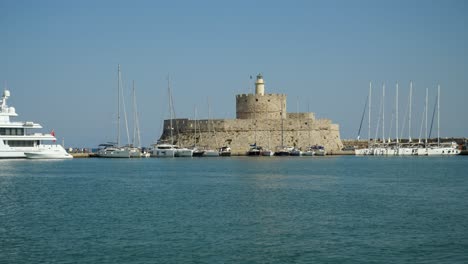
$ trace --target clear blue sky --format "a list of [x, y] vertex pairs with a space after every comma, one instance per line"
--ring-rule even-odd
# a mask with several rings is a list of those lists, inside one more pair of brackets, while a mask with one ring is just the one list
[[135, 79], [143, 143], [147, 146], [160, 137], [162, 120], [168, 117], [167, 104], [166, 77], [169, 73], [173, 81], [173, 93], [177, 117], [193, 117], [196, 104], [200, 118], [207, 118], [207, 99], [211, 100], [212, 116], [216, 118], [235, 118], [235, 94], [249, 92], [249, 76], [262, 72], [266, 83], [266, 92], [288, 94], [288, 111], [296, 111], [297, 100], [301, 111], [307, 111], [307, 104], [317, 117], [328, 118], [341, 125], [341, 138], [356, 138], [370, 80], [374, 82], [373, 117], [378, 115], [381, 85], [385, 81], [387, 88], [386, 129], [390, 127], [396, 81], [400, 83], [400, 121], [406, 107], [410, 80], [414, 80], [413, 137], [418, 137], [425, 87], [429, 88], [431, 109], [435, 98], [437, 84], [441, 83], [441, 136], [468, 136], [468, 122], [466, 104], [468, 97], [468, 5], [466, 1], [101, 1], [17, 1], [2, 0], [0, 4], [0, 80], [5, 81], [12, 94], [9, 104], [15, 107], [20, 115], [16, 120], [40, 122], [48, 132], [53, 128], [60, 141], [63, 137], [67, 146], [93, 147], [116, 138], [116, 104], [117, 64], [121, 64], [129, 109], [131, 81]]

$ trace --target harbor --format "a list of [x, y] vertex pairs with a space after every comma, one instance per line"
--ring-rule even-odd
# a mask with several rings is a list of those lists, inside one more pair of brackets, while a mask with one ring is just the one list
[[[9, 90], [5, 90], [1, 99], [0, 112], [0, 150], [0, 158], [55, 159], [88, 158], [120, 158], [205, 157], [254, 156], [270, 157], [275, 156], [304, 156], [302, 157], [349, 155], [373, 155], [377, 156], [406, 155], [418, 156], [437, 155], [467, 155], [467, 138], [439, 138], [439, 124], [437, 128], [437, 138], [428, 138], [427, 101], [427, 89], [426, 92], [425, 121], [426, 125], [425, 138], [417, 140], [397, 138], [393, 140], [385, 138], [384, 130], [382, 126], [382, 135], [384, 139], [350, 140], [341, 140], [339, 126], [328, 119], [317, 119], [313, 112], [300, 112], [288, 113], [286, 109], [287, 95], [265, 93], [265, 84], [262, 74], [258, 74], [255, 81], [255, 93], [236, 95], [236, 119], [204, 119], [173, 118], [173, 102], [171, 86], [168, 79], [169, 108], [172, 116], [164, 121], [162, 134], [156, 143], [148, 147], [142, 147], [139, 133], [138, 116], [134, 115], [133, 142], [124, 146], [121, 142], [120, 127], [121, 98], [120, 65], [118, 65], [118, 89], [117, 128], [118, 134], [116, 143], [102, 143], [98, 149], [78, 148], [68, 148], [56, 143], [55, 132], [45, 133], [33, 133], [29, 131], [42, 128], [39, 123], [11, 121], [10, 118], [17, 116], [15, 108], [7, 105], [7, 101], [11, 95]], [[439, 86], [437, 100], [437, 125], [440, 119], [439, 108], [440, 88]], [[124, 114], [128, 141], [130, 137], [125, 111]], [[133, 88], [134, 113], [136, 112], [135, 88]], [[369, 103], [369, 136], [370, 134], [370, 101]], [[399, 134], [397, 118], [396, 133]], [[412, 124], [409, 123], [408, 135]], [[398, 99], [395, 107], [398, 109]]]

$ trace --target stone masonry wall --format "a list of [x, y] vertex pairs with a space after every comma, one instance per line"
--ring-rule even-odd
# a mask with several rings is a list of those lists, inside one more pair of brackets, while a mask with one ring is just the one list
[[241, 94], [236, 96], [236, 119], [278, 119], [287, 117], [286, 110], [286, 94], [267, 94], [263, 95], [255, 94]]
[[[173, 120], [173, 127], [174, 141], [181, 146], [191, 146], [195, 144], [198, 146], [205, 146], [211, 148], [218, 148], [222, 146], [229, 145], [232, 149], [233, 154], [245, 154], [248, 150], [250, 144], [256, 143], [261, 146], [273, 149], [277, 146], [281, 146], [282, 134], [283, 134], [284, 145], [301, 147], [303, 149], [310, 145], [316, 144], [325, 146], [328, 151], [338, 151], [343, 147], [339, 133], [339, 125], [331, 123], [331, 120], [325, 119], [299, 118], [290, 118], [288, 119], [233, 119], [199, 120], [179, 119]], [[165, 120], [163, 133], [160, 140], [170, 140], [170, 125], [169, 120]], [[313, 113], [301, 113], [293, 117], [300, 117], [302, 116], [313, 117]], [[197, 124], [197, 130], [195, 133], [195, 124]]]

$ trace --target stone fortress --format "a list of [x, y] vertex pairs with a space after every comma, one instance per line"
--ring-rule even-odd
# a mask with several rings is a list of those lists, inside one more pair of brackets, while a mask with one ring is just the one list
[[[234, 155], [244, 155], [249, 149], [251, 144], [275, 150], [277, 146], [295, 146], [304, 149], [311, 145], [323, 145], [328, 152], [339, 151], [343, 147], [339, 131], [339, 124], [334, 124], [328, 119], [316, 119], [314, 113], [287, 113], [286, 102], [287, 96], [283, 94], [265, 94], [265, 87], [263, 77], [259, 73], [255, 83], [255, 94], [242, 94], [236, 95], [236, 119], [223, 119], [193, 120], [182, 118], [172, 120], [173, 142], [178, 145], [186, 147], [195, 146], [215, 149], [225, 146], [230, 146]], [[163, 133], [159, 141], [171, 142], [171, 120], [164, 120], [164, 126]]]

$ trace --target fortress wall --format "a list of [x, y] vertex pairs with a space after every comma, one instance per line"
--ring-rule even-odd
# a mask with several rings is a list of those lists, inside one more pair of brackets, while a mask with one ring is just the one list
[[[303, 147], [303, 149], [312, 144], [324, 145], [328, 151], [336, 151], [342, 149], [342, 144], [339, 133], [339, 126], [331, 123], [329, 119], [320, 119], [311, 121], [311, 119], [283, 119], [283, 121], [275, 119], [265, 120], [233, 119], [222, 119], [210, 121], [206, 120], [202, 120], [198, 121], [202, 132], [197, 129], [197, 135], [195, 138], [195, 121], [186, 119], [173, 120], [174, 129], [178, 125], [178, 131], [174, 130], [174, 138], [176, 143], [182, 146], [190, 146], [195, 144], [212, 148], [218, 148], [225, 145], [230, 145], [234, 154], [245, 154], [249, 148], [249, 144], [257, 143], [257, 145], [273, 148], [277, 146], [281, 145], [281, 133], [282, 135], [281, 123], [283, 123], [283, 135], [284, 145]], [[170, 140], [170, 129], [169, 120], [165, 120], [165, 128], [161, 140]], [[215, 132], [213, 132], [212, 123], [215, 125]], [[208, 123], [210, 127], [210, 131], [208, 131]]]
[[287, 117], [286, 110], [286, 94], [267, 94], [263, 95], [257, 94], [241, 94], [236, 96], [236, 119], [280, 119], [281, 117], [285, 118]]

